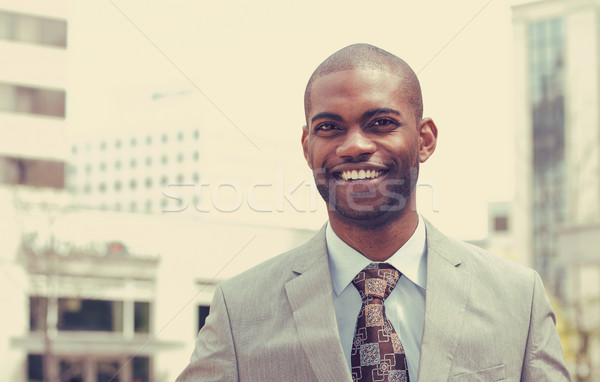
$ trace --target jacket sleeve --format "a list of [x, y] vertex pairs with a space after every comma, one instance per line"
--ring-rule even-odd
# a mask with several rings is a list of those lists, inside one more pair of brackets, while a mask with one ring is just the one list
[[521, 380], [526, 382], [543, 381], [554, 381], [558, 382], [567, 381], [572, 381], [564, 362], [562, 349], [556, 328], [556, 319], [547, 297], [546, 293], [539, 275], [535, 272], [534, 281], [532, 303], [530, 315], [530, 323], [526, 348], [522, 371]]
[[206, 320], [205, 324], [199, 333], [197, 337], [194, 351], [189, 364], [183, 371], [176, 380], [176, 382], [193, 382], [200, 381], [204, 382], [217, 381], [238, 381], [238, 372], [236, 355], [226, 303], [221, 287], [217, 286], [212, 301], [209, 315]]

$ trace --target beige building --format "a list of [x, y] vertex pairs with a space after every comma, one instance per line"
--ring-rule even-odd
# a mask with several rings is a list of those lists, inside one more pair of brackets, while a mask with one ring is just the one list
[[531, 265], [541, 273], [548, 288], [568, 318], [566, 325], [575, 339], [568, 350], [573, 376], [582, 380], [596, 380], [600, 378], [600, 316], [597, 311], [600, 297], [600, 167], [600, 0], [544, 0], [520, 3], [513, 6], [513, 17], [515, 50], [517, 149], [517, 181], [516, 204], [514, 209], [516, 230], [525, 253], [530, 253]]

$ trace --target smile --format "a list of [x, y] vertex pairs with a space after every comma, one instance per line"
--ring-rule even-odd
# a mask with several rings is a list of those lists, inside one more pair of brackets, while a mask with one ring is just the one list
[[358, 170], [346, 170], [335, 174], [340, 178], [347, 181], [350, 180], [355, 180], [374, 179], [379, 177], [387, 171], [375, 170], [367, 170], [362, 169]]

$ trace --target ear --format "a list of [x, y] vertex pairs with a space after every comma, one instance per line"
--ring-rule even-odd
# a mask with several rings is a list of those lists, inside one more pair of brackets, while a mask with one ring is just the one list
[[438, 131], [437, 127], [431, 118], [425, 118], [420, 121], [418, 129], [419, 135], [418, 142], [419, 140], [419, 159], [421, 163], [425, 162], [433, 153], [436, 147]]
[[307, 162], [308, 166], [312, 169], [312, 165], [310, 159], [309, 161], [308, 148], [308, 137], [309, 133], [308, 128], [305, 124], [302, 129], [302, 133], [301, 142], [305, 159]]

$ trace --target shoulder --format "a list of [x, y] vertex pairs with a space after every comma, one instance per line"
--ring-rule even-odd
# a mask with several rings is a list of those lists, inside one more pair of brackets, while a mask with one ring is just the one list
[[325, 240], [325, 232], [324, 227], [307, 242], [297, 247], [278, 255], [255, 266], [221, 283], [220, 286], [224, 294], [234, 294], [238, 295], [253, 294], [259, 291], [270, 293], [275, 291], [277, 286], [282, 286], [290, 280], [295, 277], [296, 270], [307, 267], [314, 263], [327, 257], [327, 252]]
[[428, 256], [438, 256], [453, 264], [461, 270], [470, 274], [472, 280], [479, 281], [492, 287], [500, 286], [504, 289], [515, 290], [528, 290], [532, 291], [538, 274], [532, 269], [515, 261], [504, 258], [474, 245], [462, 241], [447, 237], [438, 231], [432, 224], [427, 223]]

